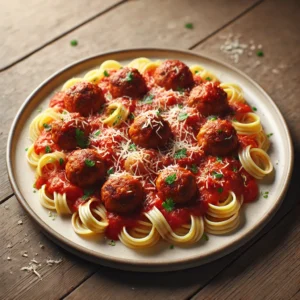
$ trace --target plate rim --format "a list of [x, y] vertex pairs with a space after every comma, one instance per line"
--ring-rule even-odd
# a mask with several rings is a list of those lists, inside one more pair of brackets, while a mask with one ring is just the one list
[[[198, 266], [220, 258], [238, 249], [260, 232], [264, 226], [268, 223], [278, 210], [288, 189], [293, 170], [294, 160], [294, 150], [291, 135], [287, 124], [276, 104], [263, 88], [246, 74], [230, 64], [214, 58], [189, 50], [181, 50], [172, 48], [154, 47], [128, 48], [117, 49], [113, 51], [107, 51], [89, 56], [71, 63], [50, 75], [31, 92], [19, 109], [13, 121], [9, 132], [6, 153], [6, 161], [9, 179], [17, 200], [34, 221], [39, 225], [49, 238], [70, 252], [90, 261], [102, 264], [103, 265], [119, 269], [135, 271], [142, 271], [146, 272], [180, 270]], [[176, 259], [171, 262], [160, 261], [154, 262], [147, 262], [147, 259], [137, 262], [131, 259], [112, 257], [81, 246], [70, 240], [66, 240], [62, 235], [57, 232], [48, 225], [34, 212], [20, 192], [13, 174], [13, 170], [11, 162], [13, 154], [13, 139], [19, 119], [34, 96], [57, 76], [78, 65], [103, 56], [118, 54], [126, 54], [135, 51], [152, 51], [163, 52], [172, 53], [197, 57], [216, 63], [232, 70], [255, 86], [268, 100], [269, 104], [271, 104], [279, 116], [288, 140], [287, 150], [290, 157], [290, 162], [288, 166], [288, 176], [284, 179], [283, 188], [272, 208], [263, 218], [234, 242], [210, 252], [208, 255], [200, 255], [189, 258]]]

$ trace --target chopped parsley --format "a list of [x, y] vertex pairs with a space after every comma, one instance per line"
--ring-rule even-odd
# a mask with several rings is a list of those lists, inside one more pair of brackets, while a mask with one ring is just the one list
[[81, 199], [86, 200], [94, 193], [94, 189], [84, 189], [84, 194], [81, 198]]
[[217, 192], [221, 194], [223, 192], [223, 188], [221, 187], [220, 186], [217, 190]]
[[203, 240], [208, 241], [209, 239], [209, 238], [206, 233], [203, 233], [202, 238]]
[[87, 147], [89, 143], [87, 138], [85, 136], [83, 131], [77, 128], [76, 129], [75, 135], [76, 141], [79, 147], [83, 148]]
[[194, 27], [193, 23], [186, 23], [185, 26], [185, 28], [189, 29], [193, 29]]
[[105, 77], [109, 77], [109, 72], [108, 74], [107, 70], [103, 70], [105, 71], [103, 73]]
[[51, 153], [52, 151], [50, 147], [51, 146], [46, 146], [45, 149], [45, 153]]
[[199, 71], [200, 70], [195, 70], [194, 74], [195, 73], [196, 75]]
[[265, 192], [261, 192], [261, 194], [263, 197], [264, 198], [268, 198], [269, 194], [269, 192], [267, 191]]
[[119, 114], [113, 124], [113, 126], [114, 126], [120, 123], [121, 119], [121, 117]]
[[137, 149], [135, 144], [133, 142], [131, 145], [130, 143], [128, 150], [131, 151], [136, 151]]
[[185, 89], [184, 91], [184, 88], [179, 87], [178, 86], [176, 90], [181, 93], [184, 93]]
[[233, 167], [233, 172], [237, 173], [237, 171], [238, 171], [236, 167]]
[[174, 173], [166, 177], [165, 182], [170, 185], [174, 183], [175, 182], [177, 178], [176, 173]]
[[175, 205], [175, 204], [172, 198], [167, 198], [162, 204], [163, 208], [168, 212], [172, 211], [174, 209]]
[[64, 164], [64, 159], [62, 158], [59, 159], [59, 164], [62, 165]]
[[178, 106], [181, 110], [183, 108], [183, 104], [178, 104]]
[[42, 108], [38, 108], [37, 111], [37, 112], [41, 113], [39, 112], [42, 112]]
[[188, 113], [184, 112], [180, 112], [178, 115], [178, 119], [179, 121], [183, 121], [187, 119], [188, 117]]
[[133, 74], [131, 71], [127, 73], [125, 79], [127, 81], [131, 82], [133, 79]]
[[207, 81], [211, 81], [213, 79], [211, 77], [207, 77], [205, 78]]
[[43, 126], [44, 127], [46, 131], [50, 131], [52, 128], [52, 126], [46, 123], [44, 123]]
[[115, 244], [117, 243], [113, 240], [109, 241], [108, 245], [113, 246], [117, 245]]
[[114, 168], [112, 167], [108, 169], [107, 174], [110, 175], [114, 173]]
[[215, 171], [213, 171], [212, 174], [213, 177], [217, 179], [219, 179], [223, 178], [223, 174], [222, 173], [218, 173]]
[[267, 137], [269, 138], [274, 135], [272, 134], [274, 133], [269, 133], [268, 135], [267, 133]]
[[98, 130], [94, 133], [94, 136], [99, 136], [99, 135], [101, 132], [102, 131]]
[[132, 113], [130, 113], [128, 117], [130, 120], [134, 120], [135, 118], [134, 114]]
[[170, 245], [169, 248], [170, 249], [174, 249], [174, 245]]
[[147, 95], [143, 98], [142, 102], [143, 100], [143, 104], [151, 104], [153, 101], [154, 95], [150, 94], [148, 95]]
[[191, 172], [195, 174], [199, 173], [198, 172], [198, 168], [194, 163], [190, 168]]
[[260, 51], [256, 51], [258, 52], [256, 53], [258, 57], [263, 57], [264, 56], [264, 52], [262, 50], [258, 50]]
[[156, 115], [159, 116], [161, 115], [161, 112], [159, 108], [156, 112]]
[[253, 106], [252, 109], [253, 111], [257, 111], [257, 108]]
[[223, 158], [218, 156], [217, 156], [216, 160], [218, 161], [216, 162], [223, 162]]
[[78, 41], [74, 39], [75, 40], [72, 40], [70, 41], [70, 45], [73, 46], [73, 47], [78, 45]]
[[95, 166], [95, 161], [89, 159], [85, 159], [85, 165], [89, 167], [91, 167]]
[[[182, 148], [182, 149], [177, 150], [174, 155], [174, 158], [177, 159], [185, 158], [187, 155], [187, 150], [186, 148]], [[175, 175], [176, 177], [176, 174]]]
[[25, 148], [25, 151], [28, 151], [28, 148]]
[[217, 120], [217, 117], [213, 115], [211, 116], [210, 117], [209, 115], [208, 120], [213, 121]]
[[223, 132], [223, 130], [219, 130], [221, 129], [217, 130], [217, 131], [219, 134]]

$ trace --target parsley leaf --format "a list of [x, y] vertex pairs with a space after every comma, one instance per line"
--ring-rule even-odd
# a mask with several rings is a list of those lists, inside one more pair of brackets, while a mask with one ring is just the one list
[[52, 126], [46, 123], [44, 123], [43, 126], [45, 128], [45, 132], [46, 130], [47, 132], [51, 130], [52, 128]]
[[186, 23], [185, 26], [185, 28], [189, 29], [193, 29], [194, 27], [193, 23]]
[[25, 151], [28, 151], [28, 148], [25, 148]]
[[176, 181], [177, 177], [176, 178], [176, 173], [174, 173], [166, 177], [165, 182], [170, 185], [174, 183]]
[[131, 151], [136, 151], [137, 149], [135, 144], [133, 142], [131, 145], [130, 143], [128, 150]]
[[174, 155], [174, 158], [177, 159], [185, 158], [187, 156], [186, 153], [187, 155], [187, 150], [186, 148], [182, 148], [182, 149], [177, 150]]
[[218, 161], [216, 162], [223, 162], [223, 161], [222, 157], [217, 156], [216, 160]]
[[100, 136], [99, 135], [101, 132], [102, 131], [98, 130], [92, 135], [96, 136]]
[[127, 73], [125, 79], [125, 80], [130, 82], [131, 81], [133, 80], [133, 74], [131, 71]]
[[208, 120], [213, 121], [217, 120], [217, 117], [213, 115], [211, 116], [210, 117], [209, 115]]
[[85, 159], [85, 165], [89, 167], [91, 167], [95, 166], [95, 161], [93, 161], [89, 159]]
[[212, 174], [214, 178], [219, 179], [223, 178], [223, 174], [222, 173], [218, 173], [215, 171], [213, 171]]
[[89, 142], [88, 143], [88, 139], [85, 136], [83, 131], [77, 128], [76, 129], [75, 136], [77, 143], [79, 147], [83, 148], [87, 147]]
[[70, 45], [73, 46], [73, 47], [78, 45], [78, 41], [74, 39], [75, 40], [72, 40], [70, 41]]
[[113, 240], [111, 240], [108, 244], [108, 245], [113, 246], [117, 245], [115, 244], [117, 243]]
[[94, 193], [94, 189], [84, 189], [84, 194], [81, 198], [81, 199], [86, 200]]
[[51, 146], [46, 146], [45, 149], [45, 153], [51, 153], [52, 151], [50, 147]]
[[209, 238], [206, 233], [203, 233], [202, 238], [203, 240], [208, 241], [209, 239]]
[[269, 138], [274, 135], [272, 134], [274, 133], [269, 133], [268, 135], [267, 133], [267, 137]]
[[183, 121], [187, 119], [188, 117], [188, 113], [184, 112], [180, 112], [178, 115], [178, 119], [179, 121]]
[[211, 77], [207, 77], [205, 78], [207, 81], [211, 81], [213, 79]]
[[220, 195], [223, 191], [223, 188], [221, 187], [220, 186], [217, 190], [219, 194], [220, 192]]
[[178, 106], [181, 110], [183, 108], [183, 104], [178, 104]]
[[114, 169], [112, 166], [109, 170], [108, 168], [107, 174], [110, 175], [114, 173]]
[[179, 87], [178, 86], [176, 90], [181, 93], [183, 93], [185, 91], [184, 88]]
[[190, 168], [191, 172], [195, 174], [199, 173], [198, 172], [198, 168], [194, 163]]
[[153, 101], [154, 95], [150, 94], [148, 95], [147, 95], [143, 98], [142, 102], [143, 100], [143, 104], [151, 104]]
[[175, 204], [172, 198], [167, 198], [162, 204], [163, 208], [168, 212], [172, 211], [174, 209], [175, 205]]
[[252, 109], [253, 111], [257, 111], [257, 108], [253, 106]]
[[264, 56], [264, 52], [260, 50], [258, 51], [256, 52], [258, 53], [256, 53], [258, 57], [263, 57]]
[[237, 168], [235, 167], [233, 167], [233, 172], [237, 173], [235, 172], [237, 172]]
[[59, 164], [62, 165], [64, 164], [64, 159], [62, 158], [59, 159]]
[[109, 77], [110, 76], [108, 72], [107, 73], [107, 69], [106, 71], [105, 69], [103, 73], [105, 77]]
[[128, 117], [130, 120], [134, 120], [135, 118], [134, 114], [132, 113], [130, 113]]

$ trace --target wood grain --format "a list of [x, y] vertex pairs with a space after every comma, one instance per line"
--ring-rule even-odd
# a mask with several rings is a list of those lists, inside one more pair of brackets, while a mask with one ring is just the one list
[[[0, 238], [1, 242], [0, 251], [1, 260], [0, 267], [0, 280], [1, 284], [0, 293], [0, 299], [57, 299], [65, 294], [80, 282], [89, 276], [96, 270], [97, 266], [77, 258], [58, 247], [42, 234], [37, 226], [22, 209], [15, 197], [11, 197], [5, 204], [0, 205]], [[26, 271], [21, 271], [20, 269], [29, 265], [33, 258], [42, 265], [36, 270], [41, 274], [42, 280], [35, 275]], [[47, 265], [47, 259], [62, 260], [61, 264], [55, 264], [51, 266]], [[18, 221], [22, 221], [22, 225], [18, 225]], [[29, 257], [24, 257], [24, 252]], [[12, 260], [7, 260], [9, 256]]]
[[[1, 30], [0, 36], [2, 41], [0, 51], [0, 71], [17, 61], [35, 51], [42, 46], [90, 19], [118, 3], [123, 2], [116, 0], [88, 1], [88, 4], [80, 0], [65, 1], [53, 0], [42, 1], [38, 0], [25, 1], [11, 0], [2, 5], [0, 10]], [[72, 38], [76, 38], [75, 34]]]
[[[227, 5], [220, 6], [218, 0], [201, 2], [194, 0], [184, 2], [180, 0], [154, 1], [131, 1], [122, 5], [81, 27], [26, 59], [10, 69], [0, 74], [1, 81], [5, 88], [1, 94], [0, 109], [1, 113], [0, 128], [3, 133], [0, 137], [0, 169], [4, 171], [0, 175], [0, 201], [13, 194], [9, 183], [5, 165], [4, 145], [5, 145], [10, 125], [19, 107], [34, 88], [53, 73], [66, 65], [90, 55], [108, 50], [125, 47], [139, 47], [154, 46], [182, 48], [186, 49], [224, 25], [256, 3], [258, 1], [228, 1]], [[69, 42], [75, 35], [79, 43], [77, 47], [71, 47]], [[194, 22], [194, 30], [189, 30], [184, 27], [185, 22]], [[163, 13], [157, 13], [158, 6]], [[145, 11], [147, 11], [147, 21], [145, 21]], [[201, 10], [201, 19], [197, 13]], [[6, 105], [10, 102], [14, 105]]]
[[240, 43], [248, 43], [252, 39], [256, 45], [262, 44], [264, 56], [259, 58], [256, 54], [257, 49], [252, 51], [252, 56], [248, 55], [250, 48], [240, 57], [240, 62], [234, 65], [242, 70], [262, 86], [272, 98], [279, 108], [285, 118], [291, 132], [296, 149], [300, 150], [300, 103], [299, 99], [300, 89], [300, 77], [299, 73], [300, 65], [300, 41], [299, 28], [300, 2], [296, 0], [285, 1], [278, 0], [274, 1], [267, 1], [256, 7], [252, 11], [235, 22], [193, 50], [205, 55], [208, 55], [234, 64], [230, 58], [220, 50], [220, 46], [225, 42], [223, 38], [230, 34], [237, 35], [241, 35]]

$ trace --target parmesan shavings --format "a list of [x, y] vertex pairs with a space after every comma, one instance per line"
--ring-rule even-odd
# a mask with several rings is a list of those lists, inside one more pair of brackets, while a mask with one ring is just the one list
[[29, 263], [29, 266], [25, 267], [23, 267], [19, 270], [23, 271], [27, 271], [28, 273], [32, 273], [36, 275], [38, 278], [42, 280], [42, 276], [40, 274], [37, 270], [38, 269], [38, 265], [34, 263]]

